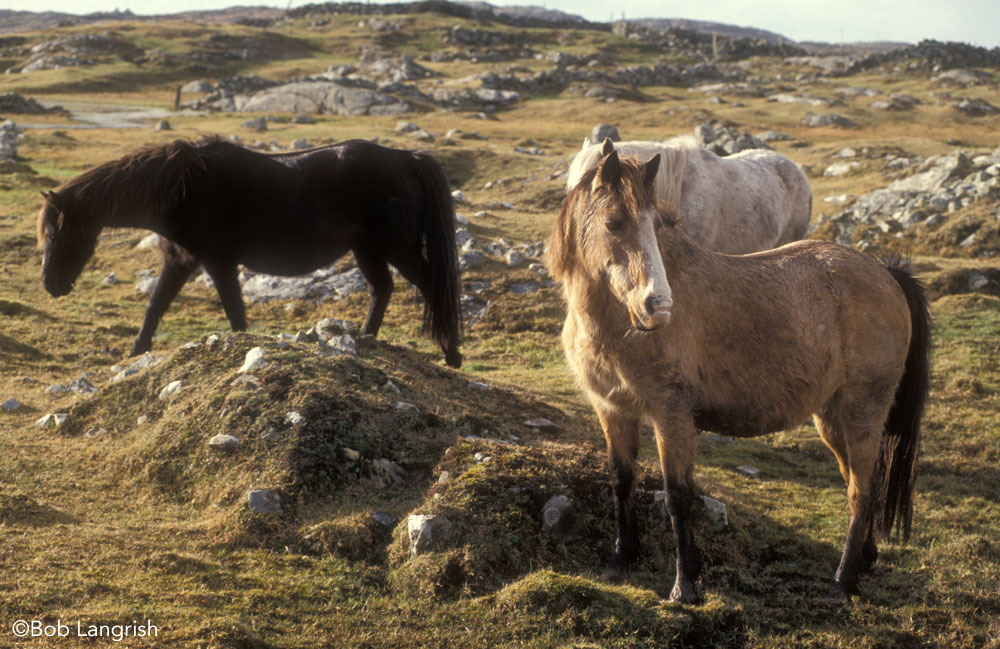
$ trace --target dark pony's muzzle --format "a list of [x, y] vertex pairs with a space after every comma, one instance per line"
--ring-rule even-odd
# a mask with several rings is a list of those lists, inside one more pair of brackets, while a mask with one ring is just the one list
[[61, 297], [70, 293], [74, 286], [74, 282], [62, 281], [52, 277], [51, 274], [43, 270], [42, 277], [43, 286], [48, 293], [54, 297]]

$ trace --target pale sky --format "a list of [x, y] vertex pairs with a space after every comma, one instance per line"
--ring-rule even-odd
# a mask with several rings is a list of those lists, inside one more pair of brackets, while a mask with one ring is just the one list
[[[644, 17], [697, 19], [765, 29], [798, 41], [804, 40], [825, 41], [830, 43], [881, 40], [916, 42], [924, 38], [965, 42], [991, 48], [1000, 45], [1000, 0], [843, 0], [836, 2], [822, 0], [623, 0], [614, 3], [614, 18], [639, 18]], [[289, 1], [217, 0], [0, 0], [0, 9], [80, 13], [129, 9], [138, 14], [153, 14], [228, 7], [237, 4], [288, 7]], [[536, 3], [529, 0], [492, 0], [493, 5], [539, 5], [576, 14], [595, 21], [608, 21], [612, 17], [607, 0], [548, 0]], [[305, 5], [307, 0], [291, 0], [291, 7]]]

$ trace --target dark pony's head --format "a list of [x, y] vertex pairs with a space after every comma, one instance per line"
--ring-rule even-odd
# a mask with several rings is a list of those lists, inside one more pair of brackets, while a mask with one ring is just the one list
[[49, 192], [44, 194], [45, 201], [39, 213], [37, 227], [39, 245], [43, 251], [42, 281], [45, 288], [52, 296], [59, 297], [69, 293], [87, 261], [93, 254], [99, 229], [91, 226], [74, 217], [74, 198], [72, 193], [61, 193]]

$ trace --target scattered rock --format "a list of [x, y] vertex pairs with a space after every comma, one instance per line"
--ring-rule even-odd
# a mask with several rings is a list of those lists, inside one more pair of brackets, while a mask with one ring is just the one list
[[401, 412], [414, 413], [418, 413], [420, 412], [419, 408], [415, 405], [407, 402], [400, 401], [396, 401], [391, 403], [391, 407], [396, 410]]
[[737, 472], [749, 477], [758, 477], [760, 473], [760, 470], [753, 467], [743, 465], [736, 468]]
[[726, 505], [720, 501], [714, 499], [707, 496], [701, 496], [704, 503], [707, 515], [713, 527], [717, 530], [725, 529], [728, 525]]
[[241, 127], [259, 132], [267, 131], [267, 120], [263, 118], [256, 118], [254, 119], [247, 120], [241, 123]]
[[51, 385], [44, 390], [44, 394], [49, 395], [57, 395], [65, 393], [67, 389], [64, 385], [57, 383]]
[[154, 126], [154, 131], [168, 131], [172, 130], [171, 124], [165, 119], [160, 119]]
[[559, 532], [565, 532], [572, 523], [573, 505], [568, 497], [560, 494], [552, 497], [545, 503], [542, 510], [543, 530], [550, 533]]
[[439, 549], [450, 536], [454, 526], [449, 520], [441, 516], [433, 515], [410, 515], [407, 522], [410, 553], [413, 558]]
[[240, 446], [240, 440], [232, 435], [224, 434], [217, 434], [210, 439], [208, 443], [209, 447], [214, 451], [225, 453], [232, 453]]
[[158, 282], [158, 277], [154, 276], [147, 276], [149, 277], [144, 277], [138, 280], [135, 286], [135, 292], [147, 295], [152, 293], [155, 289]]
[[551, 421], [545, 418], [534, 418], [523, 422], [524, 425], [537, 430], [540, 432], [551, 433], [555, 433], [560, 431], [560, 427]]
[[68, 418], [68, 413], [51, 413], [43, 416], [35, 422], [34, 426], [39, 428], [58, 427], [62, 425]]
[[248, 493], [247, 504], [250, 510], [259, 513], [269, 515], [277, 515], [282, 513], [281, 498], [279, 494], [271, 490], [262, 490], [253, 490]]
[[271, 363], [265, 358], [265, 352], [263, 348], [259, 347], [255, 347], [247, 352], [244, 363], [237, 372], [244, 373], [265, 368]]
[[184, 383], [180, 380], [176, 380], [169, 383], [161, 389], [158, 395], [159, 400], [163, 401], [167, 400], [176, 394], [181, 388]]
[[19, 410], [23, 404], [15, 398], [10, 398], [2, 403], [0, 406], [4, 411], [9, 412], [13, 412]]
[[593, 127], [590, 138], [592, 142], [598, 143], [602, 142], [607, 138], [609, 138], [615, 142], [622, 140], [616, 127], [608, 124], [598, 124]]
[[822, 127], [833, 126], [841, 128], [852, 128], [858, 125], [848, 118], [832, 113], [818, 113], [816, 114], [810, 113], [801, 121], [805, 126], [812, 127]]
[[287, 413], [284, 420], [293, 426], [298, 427], [304, 426], [307, 423], [305, 418], [299, 412], [295, 411], [291, 411]]

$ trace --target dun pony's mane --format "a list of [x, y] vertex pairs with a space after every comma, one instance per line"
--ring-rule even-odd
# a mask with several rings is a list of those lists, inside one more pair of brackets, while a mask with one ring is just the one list
[[56, 201], [68, 201], [72, 206], [73, 219], [80, 225], [88, 225], [100, 228], [112, 222], [122, 213], [162, 213], [178, 200], [184, 197], [191, 179], [201, 172], [206, 171], [206, 147], [224, 141], [216, 135], [195, 141], [182, 139], [165, 144], [151, 146], [97, 166], [66, 182], [56, 190]]

